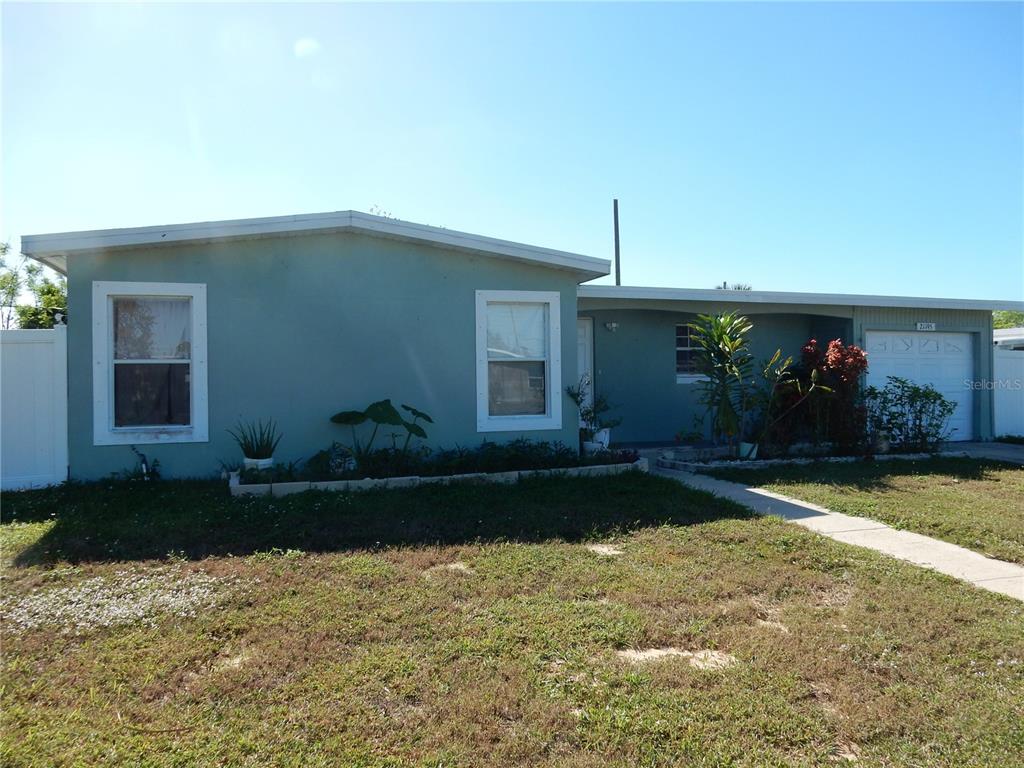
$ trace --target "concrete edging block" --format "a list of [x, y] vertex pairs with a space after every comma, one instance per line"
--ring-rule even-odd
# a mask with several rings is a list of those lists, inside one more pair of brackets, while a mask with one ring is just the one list
[[349, 486], [349, 480], [336, 480], [334, 481], [315, 481], [310, 483], [310, 489], [315, 490], [337, 492], [347, 491]]
[[354, 480], [348, 481], [348, 490], [353, 491], [361, 491], [385, 488], [387, 485], [387, 479], [365, 478], [361, 480]]
[[721, 469], [754, 469], [778, 466], [805, 466], [816, 462], [831, 463], [852, 463], [865, 461], [882, 461], [923, 460], [936, 457], [965, 457], [967, 452], [940, 452], [934, 453], [883, 454], [870, 456], [830, 456], [724, 461], [699, 462], [660, 458], [656, 461], [658, 467], [696, 473], [706, 472]]
[[539, 469], [535, 470], [523, 470], [518, 472], [519, 480], [533, 478], [544, 478], [552, 476], [554, 470], [546, 469]]
[[271, 483], [271, 494], [275, 497], [280, 497], [303, 492], [310, 489], [310, 481], [301, 481], [297, 482]]
[[421, 476], [419, 479], [419, 485], [448, 485], [451, 476]]
[[249, 484], [230, 486], [232, 496], [263, 496], [271, 494], [271, 484], [267, 483]]
[[488, 474], [486, 473], [467, 473], [447, 476], [447, 480], [448, 484], [468, 482], [487, 482]]
[[386, 488], [409, 488], [424, 485], [446, 485], [459, 483], [515, 484], [522, 479], [554, 477], [591, 477], [620, 474], [624, 472], [636, 470], [648, 472], [648, 462], [645, 457], [631, 463], [587, 465], [588, 466], [486, 473], [471, 473], [437, 476], [410, 476], [391, 478], [365, 478], [360, 480], [302, 481], [280, 483], [244, 484], [228, 484], [232, 496], [258, 496], [272, 494], [275, 498], [310, 490], [335, 492], [350, 491], [361, 491]]

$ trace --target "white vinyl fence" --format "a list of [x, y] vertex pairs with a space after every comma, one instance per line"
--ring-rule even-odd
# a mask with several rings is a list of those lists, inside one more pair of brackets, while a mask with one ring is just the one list
[[53, 329], [37, 330], [0, 330], [0, 488], [7, 490], [56, 484], [66, 480], [68, 468], [67, 425], [67, 358], [66, 325], [59, 325]]
[[995, 435], [1024, 435], [1024, 350], [995, 347], [994, 352], [994, 401]]

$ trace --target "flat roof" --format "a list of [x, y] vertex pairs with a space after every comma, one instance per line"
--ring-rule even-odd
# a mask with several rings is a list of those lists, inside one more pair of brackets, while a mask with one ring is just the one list
[[893, 307], [933, 309], [991, 310], [1024, 310], [1024, 301], [1013, 301], [871, 295], [820, 293], [727, 290], [723, 289], [692, 289], [595, 285], [580, 285], [578, 292], [579, 298], [668, 301], [713, 302], [725, 303], [817, 305]]
[[68, 257], [74, 253], [136, 247], [157, 247], [172, 244], [196, 243], [304, 234], [349, 231], [388, 238], [426, 243], [476, 254], [544, 265], [577, 273], [583, 281], [609, 274], [611, 264], [608, 260], [389, 218], [349, 210], [335, 212], [177, 224], [169, 225], [28, 235], [21, 238], [22, 253], [66, 275]]

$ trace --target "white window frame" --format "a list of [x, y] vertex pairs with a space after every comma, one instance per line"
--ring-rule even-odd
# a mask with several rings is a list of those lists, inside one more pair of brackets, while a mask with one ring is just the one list
[[[94, 281], [92, 301], [93, 405], [94, 445], [112, 445], [208, 442], [207, 308], [205, 284]], [[191, 310], [190, 425], [179, 425], [114, 427], [114, 375], [113, 298], [133, 298], [189, 298]]]
[[[676, 382], [682, 384], [697, 383], [708, 379], [705, 375], [697, 373], [678, 373], [678, 363], [675, 359], [678, 356], [674, 355], [674, 362], [676, 369]], [[682, 347], [678, 346], [678, 335], [680, 327], [688, 327], [689, 323], [675, 323], [674, 336], [675, 341], [674, 350], [676, 353], [681, 350], [693, 350], [698, 348], [693, 346], [687, 347]], [[692, 328], [689, 332], [692, 333]]]
[[[558, 430], [562, 428], [562, 357], [560, 293], [555, 291], [476, 290], [476, 334], [477, 432], [506, 432], [548, 430]], [[548, 358], [545, 364], [546, 379], [545, 384], [546, 414], [526, 415], [492, 416], [489, 412], [489, 390], [487, 344], [487, 306], [491, 303], [543, 303], [547, 305], [548, 327]]]

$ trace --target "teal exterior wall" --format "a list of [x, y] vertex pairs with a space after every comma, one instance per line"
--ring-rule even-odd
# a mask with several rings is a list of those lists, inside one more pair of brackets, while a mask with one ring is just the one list
[[363, 407], [383, 397], [418, 407], [434, 417], [427, 444], [433, 447], [469, 446], [523, 436], [577, 445], [577, 421], [573, 405], [562, 391], [562, 430], [480, 434], [476, 430], [475, 291], [480, 289], [559, 291], [561, 312], [563, 383], [576, 381], [576, 277], [572, 272], [390, 239], [347, 233], [309, 235], [76, 254], [69, 259], [69, 463], [73, 479], [94, 479], [135, 466], [136, 460], [128, 446], [93, 446], [91, 290], [92, 281], [128, 281], [202, 283], [207, 285], [209, 442], [139, 446], [170, 477], [202, 477], [219, 473], [219, 460], [238, 462], [242, 456], [226, 430], [240, 420], [275, 419], [284, 433], [275, 458], [286, 461], [302, 459], [348, 434], [328, 420], [337, 411]]
[[[706, 302], [585, 298], [579, 301], [579, 316], [594, 318], [594, 367], [595, 389], [619, 407], [608, 416], [622, 418], [622, 424], [613, 431], [613, 442], [662, 444], [673, 443], [676, 434], [694, 430], [694, 417], [703, 414], [697, 383], [677, 383], [675, 372], [675, 325], [692, 321], [700, 313], [736, 311], [749, 317], [754, 325], [751, 335], [751, 348], [757, 362], [769, 358], [776, 348], [798, 360], [800, 347], [811, 337], [823, 344], [837, 338], [863, 347], [867, 330], [914, 331], [918, 322], [935, 322], [937, 331], [972, 333], [976, 380], [991, 379], [993, 363], [991, 312], [972, 310], [931, 310], [820, 305], [803, 305], [797, 313], [792, 305], [760, 304], [718, 304]], [[992, 391], [980, 388], [974, 391], [974, 439], [988, 440], [993, 436]], [[615, 333], [607, 330], [605, 323], [617, 323]]]
[[[598, 309], [581, 306], [579, 316], [594, 318], [594, 371], [595, 391], [604, 394], [616, 408], [609, 416], [623, 420], [613, 431], [613, 440], [618, 443], [672, 443], [677, 433], [688, 433], [695, 429], [694, 418], [703, 414], [704, 409], [699, 403], [699, 383], [678, 383], [676, 375], [675, 334], [676, 325], [695, 321], [698, 312], [712, 311], [703, 307], [692, 312], [630, 308]], [[850, 336], [850, 319], [772, 311], [768, 313], [746, 313], [752, 322], [751, 347], [756, 362], [768, 360], [777, 349], [797, 360], [801, 346], [819, 330], [824, 331], [823, 338]], [[614, 333], [605, 327], [606, 323], [618, 323]]]
[[[993, 378], [994, 357], [991, 312], [976, 310], [945, 310], [894, 308], [855, 307], [853, 318], [853, 342], [864, 346], [866, 331], [883, 330], [914, 331], [918, 322], [935, 323], [935, 332], [961, 332], [971, 334], [972, 339], [975, 381], [989, 380]], [[992, 440], [994, 427], [993, 392], [989, 389], [980, 388], [973, 391], [973, 419], [975, 434], [972, 439]]]

